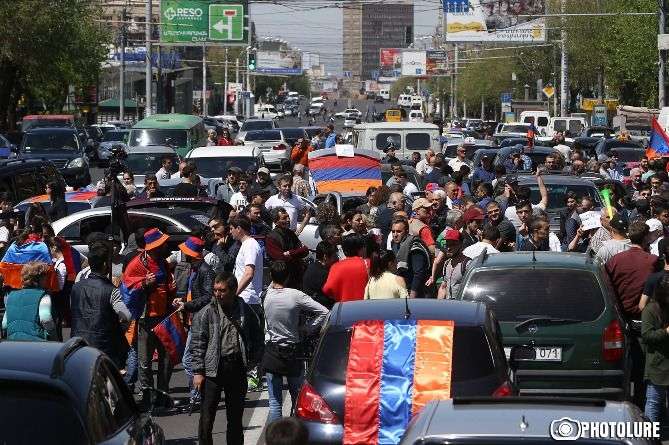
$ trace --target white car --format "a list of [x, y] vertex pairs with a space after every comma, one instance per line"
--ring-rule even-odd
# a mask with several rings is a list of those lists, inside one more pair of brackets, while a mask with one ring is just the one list
[[290, 158], [290, 152], [292, 148], [285, 139], [282, 131], [278, 129], [270, 129], [272, 130], [249, 131], [246, 135], [244, 141], [244, 146], [256, 148], [262, 156], [262, 161], [267, 168], [272, 172], [280, 172], [284, 170], [284, 165]]
[[357, 124], [358, 123], [360, 123], [360, 117], [355, 113], [349, 113], [345, 115], [343, 126], [346, 128], [351, 128]]
[[420, 96], [415, 95], [410, 97], [410, 106], [422, 106], [423, 102], [422, 97]]
[[424, 122], [424, 115], [422, 111], [418, 110], [411, 110], [409, 114], [409, 121], [412, 122]]
[[405, 94], [400, 94], [398, 98], [397, 105], [401, 107], [410, 107], [411, 105], [411, 95]]
[[309, 108], [308, 113], [310, 115], [317, 115], [321, 113], [322, 112], [323, 104], [313, 103], [312, 104]]
[[344, 111], [344, 115], [345, 117], [350, 114], [350, 115], [354, 115], [358, 118], [362, 118], [363, 113], [359, 110], [355, 108], [351, 108], [353, 109], [347, 109]]
[[244, 140], [247, 132], [257, 130], [266, 130], [273, 129], [277, 127], [276, 122], [272, 119], [247, 119], [242, 125], [236, 137], [237, 140], [245, 141]]
[[210, 196], [215, 196], [217, 185], [223, 181], [229, 168], [234, 166], [239, 168], [244, 172], [251, 168], [260, 168], [263, 164], [262, 154], [257, 146], [253, 145], [245, 146], [229, 146], [221, 147], [215, 146], [199, 147], [194, 149], [187, 153], [184, 159], [195, 163], [199, 174], [204, 180], [208, 182], [208, 191]]
[[262, 119], [277, 119], [279, 116], [277, 111], [274, 105], [267, 104], [259, 106], [254, 114]]

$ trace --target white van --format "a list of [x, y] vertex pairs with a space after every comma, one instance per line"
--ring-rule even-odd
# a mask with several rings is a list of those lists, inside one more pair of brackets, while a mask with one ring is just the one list
[[398, 106], [403, 107], [410, 107], [412, 102], [411, 99], [411, 95], [407, 94], [400, 94], [397, 102]]
[[415, 96], [411, 96], [411, 101], [410, 105], [413, 106], [422, 106], [423, 102], [422, 97], [417, 95], [413, 95]]
[[424, 122], [424, 115], [422, 111], [420, 110], [411, 110], [409, 113], [409, 122]]
[[388, 89], [381, 89], [379, 92], [379, 96], [385, 100], [390, 100], [390, 90]]
[[369, 123], [356, 125], [353, 129], [353, 138], [352, 143], [356, 148], [380, 151], [383, 157], [383, 151], [391, 141], [396, 148], [396, 156], [401, 159], [410, 159], [412, 152], [416, 151], [423, 155], [429, 149], [440, 152], [439, 130], [436, 125], [423, 122], [380, 122], [378, 123]]
[[556, 132], [563, 132], [566, 138], [572, 138], [580, 136], [584, 129], [588, 128], [588, 126], [585, 118], [581, 117], [554, 117], [550, 119], [548, 127], [546, 131], [546, 137], [552, 138]]
[[544, 135], [546, 132], [549, 125], [550, 119], [550, 115], [548, 111], [523, 111], [520, 115], [520, 122], [531, 124], [535, 124], [534, 125], [540, 135]]
[[264, 105], [256, 105], [256, 110], [255, 115], [261, 118], [266, 119], [276, 119], [278, 116], [278, 112], [274, 106], [270, 104], [266, 104]]

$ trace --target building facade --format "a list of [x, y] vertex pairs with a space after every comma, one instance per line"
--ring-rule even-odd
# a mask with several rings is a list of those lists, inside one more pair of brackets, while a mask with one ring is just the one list
[[414, 9], [413, 2], [409, 0], [398, 0], [393, 2], [385, 2], [381, 4], [347, 4], [343, 11], [342, 39], [343, 43], [343, 69], [346, 79], [358, 85], [367, 80], [372, 80], [379, 69], [379, 52], [381, 48], [407, 48], [414, 40]]

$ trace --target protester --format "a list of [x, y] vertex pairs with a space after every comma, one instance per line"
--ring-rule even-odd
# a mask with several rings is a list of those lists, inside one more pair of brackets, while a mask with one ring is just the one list
[[230, 273], [224, 271], [215, 276], [212, 301], [196, 314], [193, 321], [191, 347], [193, 379], [193, 386], [202, 396], [198, 435], [199, 443], [205, 445], [213, 445], [212, 432], [222, 392], [225, 396], [227, 424], [226, 433], [226, 444], [231, 445], [243, 445], [243, 422], [244, 403], [247, 390], [247, 371], [255, 366], [262, 356], [263, 342], [262, 323], [251, 309], [238, 294], [237, 279]]
[[465, 248], [462, 253], [466, 256], [472, 259], [485, 252], [487, 254], [499, 253], [496, 247], [499, 241], [500, 235], [499, 230], [494, 226], [485, 226], [481, 233], [481, 241], [475, 243]]
[[147, 199], [165, 197], [164, 193], [160, 189], [159, 182], [156, 176], [150, 174], [145, 176], [144, 183], [144, 189], [138, 194], [136, 196], [137, 199]]
[[291, 188], [291, 191], [298, 196], [304, 197], [308, 197], [311, 193], [308, 181], [304, 178], [306, 171], [304, 165], [297, 163], [293, 168], [293, 184]]
[[225, 128], [221, 130], [221, 133], [218, 137], [216, 145], [219, 146], [231, 146], [235, 145], [233, 138], [231, 136], [229, 129]]
[[602, 264], [606, 264], [613, 256], [630, 248], [630, 241], [627, 237], [627, 233], [628, 223], [619, 215], [614, 213], [614, 216], [609, 222], [611, 236], [611, 240], [604, 241], [595, 256], [595, 259]]
[[181, 170], [181, 182], [175, 188], [173, 194], [176, 197], [197, 197], [199, 194], [199, 188], [197, 184], [197, 171], [195, 165], [188, 162]]
[[430, 225], [433, 214], [433, 206], [431, 202], [425, 198], [417, 198], [412, 205], [412, 210], [414, 213], [414, 217], [409, 220], [409, 233], [414, 236], [418, 236], [428, 249], [432, 257], [436, 254], [435, 242]]
[[218, 200], [230, 203], [232, 198], [239, 190], [239, 184], [240, 178], [243, 172], [239, 167], [233, 166], [228, 168], [227, 173], [227, 178], [223, 183], [219, 184], [216, 190], [215, 195]]
[[[304, 203], [295, 195], [291, 192], [292, 182], [292, 176], [283, 176], [279, 181], [279, 193], [270, 197], [264, 205], [269, 210], [279, 207], [283, 208], [289, 214], [290, 224], [290, 229], [295, 231], [299, 235], [308, 221], [310, 214]], [[306, 210], [305, 214], [298, 228], [299, 212]]]
[[46, 192], [50, 202], [50, 206], [47, 212], [48, 217], [51, 222], [58, 220], [68, 215], [67, 204], [65, 198], [65, 189], [62, 183], [54, 181], [47, 183]]
[[513, 224], [503, 216], [502, 210], [499, 204], [495, 201], [491, 201], [486, 207], [486, 211], [487, 221], [484, 225], [484, 229], [489, 226], [493, 226], [497, 228], [500, 234], [500, 238], [497, 246], [495, 247], [501, 252], [507, 252], [512, 251], [516, 241], [516, 230]]
[[466, 248], [477, 243], [480, 237], [479, 233], [483, 225], [484, 215], [482, 210], [476, 206], [472, 206], [465, 211], [462, 218], [464, 226], [462, 232], [463, 247]]
[[291, 412], [293, 412], [298, 393], [304, 379], [304, 364], [299, 357], [299, 347], [302, 340], [300, 321], [302, 315], [311, 315], [308, 326], [304, 326], [306, 336], [312, 335], [318, 330], [328, 314], [328, 310], [301, 291], [290, 287], [288, 283], [291, 278], [290, 266], [285, 261], [274, 261], [271, 266], [270, 272], [272, 281], [267, 290], [264, 302], [265, 318], [267, 326], [266, 340], [262, 362], [262, 367], [266, 373], [269, 397], [269, 410], [267, 421], [269, 423], [282, 417], [283, 387], [283, 377], [287, 379], [292, 405]]
[[296, 145], [292, 148], [290, 158], [296, 165], [301, 165], [305, 168], [308, 168], [309, 166], [308, 154], [314, 151], [314, 147], [310, 145], [308, 138], [299, 138]]
[[391, 233], [392, 237], [391, 248], [397, 259], [397, 273], [404, 279], [411, 298], [424, 298], [426, 295], [426, 284], [427, 280], [430, 275], [430, 261], [431, 255], [429, 250], [419, 236], [409, 234], [409, 222], [404, 218], [396, 218], [393, 222]]
[[212, 253], [218, 257], [219, 261], [219, 270], [233, 271], [235, 265], [235, 261], [240, 248], [240, 243], [236, 240], [234, 238], [230, 232], [230, 227], [228, 223], [220, 219], [215, 218], [209, 221], [209, 227], [214, 238], [214, 242], [211, 248]]
[[268, 425], [265, 432], [265, 441], [266, 445], [308, 445], [309, 441], [309, 431], [300, 420], [295, 417], [289, 417], [280, 419]]
[[360, 300], [364, 299], [364, 293], [369, 277], [369, 260], [363, 258], [366, 242], [365, 237], [357, 234], [352, 234], [342, 238], [342, 246], [343, 252], [346, 258], [337, 262], [330, 267], [327, 280], [323, 286], [323, 294], [336, 302]]
[[158, 180], [162, 180], [171, 179], [173, 172], [173, 156], [166, 155], [161, 158], [161, 168], [157, 171], [155, 175]]
[[249, 185], [247, 177], [243, 173], [238, 178], [237, 183], [238, 191], [234, 193], [230, 196], [229, 201], [230, 205], [234, 208], [234, 210], [239, 212], [244, 211], [247, 207], [249, 203]]
[[295, 233], [289, 228], [290, 222], [289, 215], [283, 207], [275, 207], [271, 212], [273, 216], [274, 224], [274, 229], [268, 234], [266, 239], [267, 253], [272, 262], [279, 261], [283, 261], [288, 265], [289, 273], [289, 277], [286, 283], [287, 287], [299, 289], [302, 282], [302, 278], [305, 268], [303, 260], [309, 253], [308, 247], [304, 246]]
[[408, 294], [406, 284], [404, 280], [401, 276], [396, 275], [396, 257], [392, 251], [385, 251], [381, 253], [374, 253], [370, 259], [370, 277], [367, 285], [365, 289], [364, 299], [408, 298]]

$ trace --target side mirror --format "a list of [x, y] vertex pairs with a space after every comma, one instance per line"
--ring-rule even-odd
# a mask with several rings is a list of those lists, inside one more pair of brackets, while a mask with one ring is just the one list
[[525, 361], [531, 361], [536, 359], [536, 351], [533, 345], [514, 345], [511, 349], [509, 357], [509, 365], [511, 369], [515, 373], [519, 366], [519, 364]]

